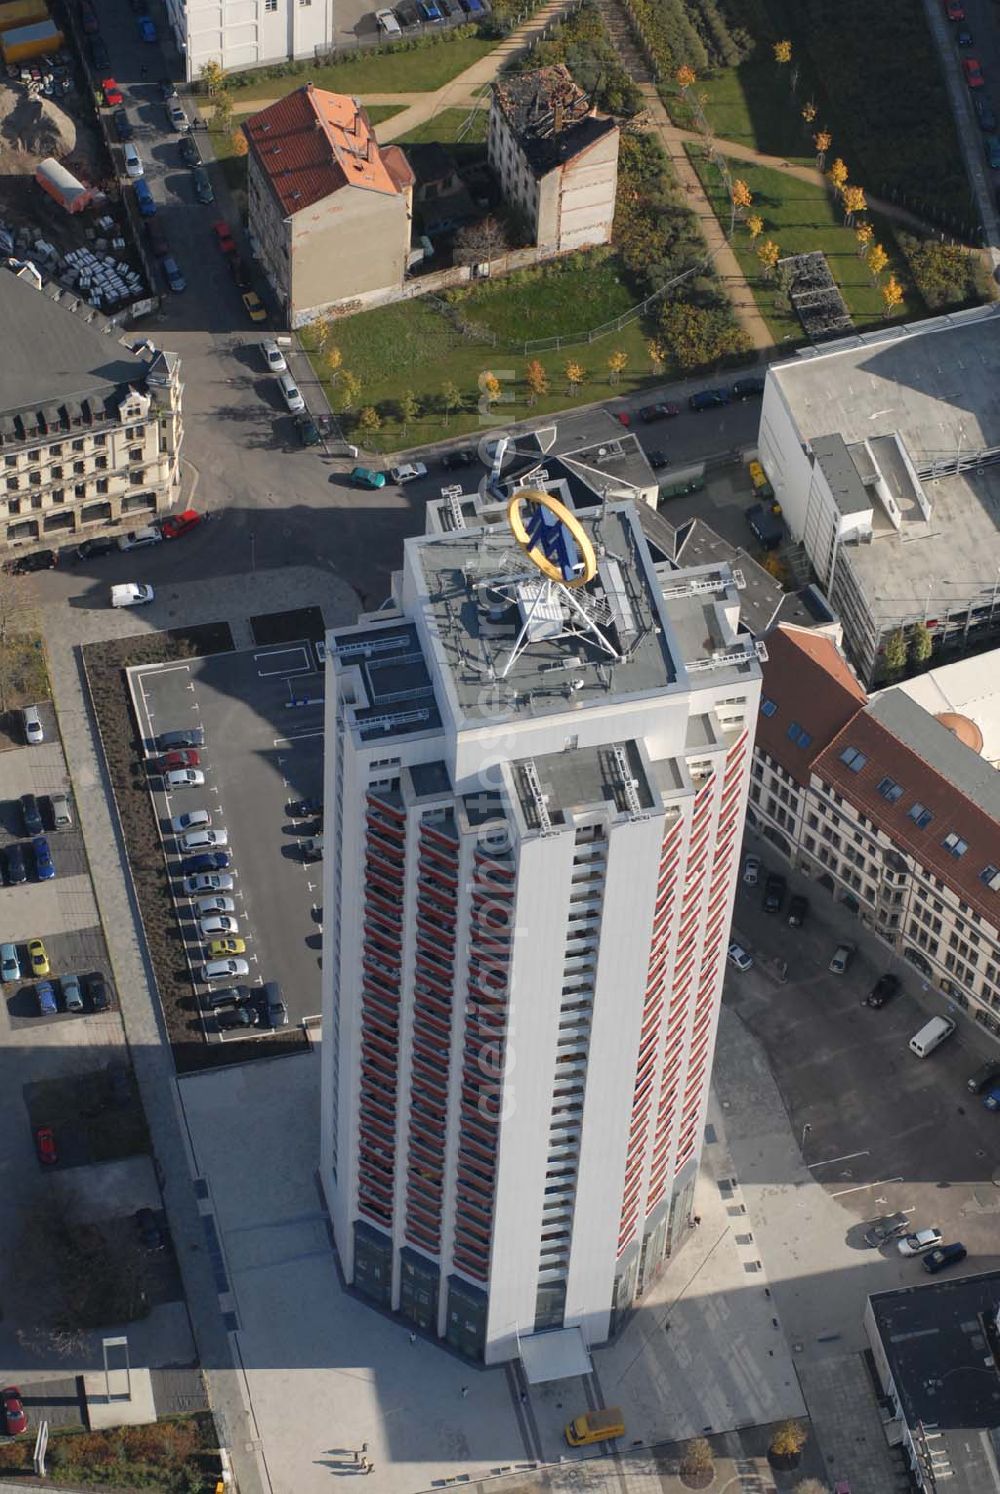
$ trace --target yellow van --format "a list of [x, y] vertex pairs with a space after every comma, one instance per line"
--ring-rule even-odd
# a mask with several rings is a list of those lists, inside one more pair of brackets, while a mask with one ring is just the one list
[[758, 461], [754, 460], [749, 463], [748, 469], [751, 482], [755, 493], [762, 498], [773, 498], [773, 491], [762, 466]]
[[621, 1408], [614, 1407], [587, 1413], [575, 1419], [565, 1427], [564, 1432], [567, 1443], [571, 1446], [583, 1446], [624, 1436], [625, 1428]]

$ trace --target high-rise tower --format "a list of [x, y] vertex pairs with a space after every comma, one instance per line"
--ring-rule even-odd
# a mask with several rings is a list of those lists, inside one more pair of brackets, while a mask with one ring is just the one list
[[585, 1345], [606, 1340], [653, 1278], [685, 1229], [698, 1165], [747, 794], [761, 671], [753, 642], [738, 633], [738, 580], [725, 564], [667, 573], [654, 567], [633, 506], [615, 502], [574, 515], [525, 492], [511, 514], [451, 494], [431, 515], [432, 533], [407, 541], [390, 608], [328, 634], [323, 996], [322, 1176], [344, 1273], [357, 1290], [488, 1363], [513, 1357], [529, 1336], [553, 1328], [574, 1328]]

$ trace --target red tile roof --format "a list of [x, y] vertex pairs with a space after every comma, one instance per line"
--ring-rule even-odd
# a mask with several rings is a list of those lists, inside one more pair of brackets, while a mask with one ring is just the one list
[[[1000, 895], [981, 880], [980, 873], [990, 864], [1000, 867], [1000, 824], [870, 713], [864, 710], [850, 721], [814, 763], [814, 771], [891, 838], [894, 844], [953, 890], [996, 929], [1000, 923]], [[969, 849], [960, 857], [953, 856], [941, 842], [952, 832], [966, 842]], [[878, 792], [878, 784], [888, 777], [904, 790], [894, 804]], [[857, 773], [841, 760], [841, 754], [850, 748], [861, 752], [867, 760]], [[934, 816], [923, 830], [909, 814], [915, 803], [922, 806]], [[926, 715], [924, 729], [947, 731]]]
[[[835, 736], [866, 704], [867, 696], [832, 640], [813, 631], [782, 624], [765, 636], [768, 659], [764, 665], [760, 711], [755, 742], [799, 784], [808, 786], [810, 767]], [[806, 734], [797, 740], [788, 734], [793, 725]]]
[[409, 185], [398, 158], [406, 159], [398, 149], [393, 150], [391, 162], [383, 158], [364, 110], [355, 98], [322, 90], [309, 83], [256, 114], [242, 125], [253, 155], [269, 181], [284, 212], [292, 216], [347, 186], [396, 195]]

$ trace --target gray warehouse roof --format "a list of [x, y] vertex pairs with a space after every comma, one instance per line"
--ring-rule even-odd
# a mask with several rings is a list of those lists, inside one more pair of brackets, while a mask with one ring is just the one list
[[107, 399], [124, 397], [128, 386], [143, 385], [149, 365], [100, 328], [106, 325], [101, 317], [89, 322], [89, 307], [75, 312], [11, 273], [0, 271], [0, 324], [3, 328], [3, 355], [0, 359], [0, 415], [10, 416], [64, 404], [68, 400], [92, 400], [102, 406]]

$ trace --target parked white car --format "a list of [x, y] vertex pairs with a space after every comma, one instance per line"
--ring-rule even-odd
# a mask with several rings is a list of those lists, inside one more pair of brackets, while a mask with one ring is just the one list
[[40, 745], [44, 740], [44, 732], [39, 711], [37, 706], [31, 705], [22, 710], [22, 721], [25, 740], [28, 745]]
[[118, 584], [111, 587], [110, 594], [111, 605], [115, 608], [139, 606], [151, 603], [154, 599], [155, 594], [152, 585], [132, 582]]
[[159, 529], [152, 526], [147, 526], [118, 537], [118, 548], [122, 551], [126, 551], [155, 544], [162, 542], [162, 535]]
[[425, 464], [421, 462], [403, 464], [390, 470], [390, 476], [393, 482], [402, 485], [427, 475], [428, 470]]
[[275, 374], [281, 374], [287, 372], [287, 362], [276, 341], [272, 339], [265, 339], [261, 345], [262, 355], [269, 371]]
[[753, 965], [752, 956], [738, 943], [734, 941], [730, 945], [727, 952], [727, 959], [732, 966], [741, 972], [747, 972]]
[[304, 413], [306, 407], [305, 402], [290, 373], [285, 373], [279, 377], [278, 382], [288, 410], [294, 414]]
[[376, 11], [376, 18], [379, 29], [388, 37], [395, 39], [402, 36], [402, 29], [393, 11], [387, 8]]
[[232, 890], [234, 886], [234, 875], [229, 872], [196, 873], [183, 878], [182, 889], [186, 897], [194, 897], [201, 893], [224, 892]]
[[211, 817], [210, 812], [204, 809], [198, 809], [189, 811], [179, 816], [172, 818], [170, 822], [170, 828], [176, 834], [182, 834], [195, 829], [211, 826]]
[[199, 925], [201, 937], [207, 940], [227, 936], [239, 936], [239, 929], [238, 922], [234, 917], [225, 915], [211, 915], [200, 920]]
[[744, 862], [743, 879], [746, 886], [755, 886], [758, 884], [761, 867], [760, 857], [754, 855], [747, 855]]
[[223, 959], [209, 961], [202, 968], [202, 980], [207, 983], [212, 981], [224, 979], [229, 980], [238, 977], [246, 977], [249, 973], [249, 964], [244, 958], [230, 957]]
[[144, 167], [137, 148], [133, 143], [127, 143], [122, 146], [126, 172], [131, 179], [138, 179], [144, 177]]
[[201, 770], [188, 768], [169, 771], [164, 778], [165, 788], [170, 791], [187, 787], [203, 786], [205, 782], [205, 775]]
[[222, 848], [228, 845], [228, 834], [225, 828], [218, 829], [197, 829], [182, 835], [179, 841], [180, 849], [186, 853]]
[[906, 1256], [913, 1256], [921, 1254], [940, 1245], [943, 1239], [941, 1231], [934, 1227], [929, 1227], [904, 1236], [898, 1241], [898, 1249], [900, 1254]]
[[235, 903], [232, 898], [218, 894], [200, 898], [195, 905], [196, 912], [201, 917], [217, 914], [229, 914], [235, 912]]

